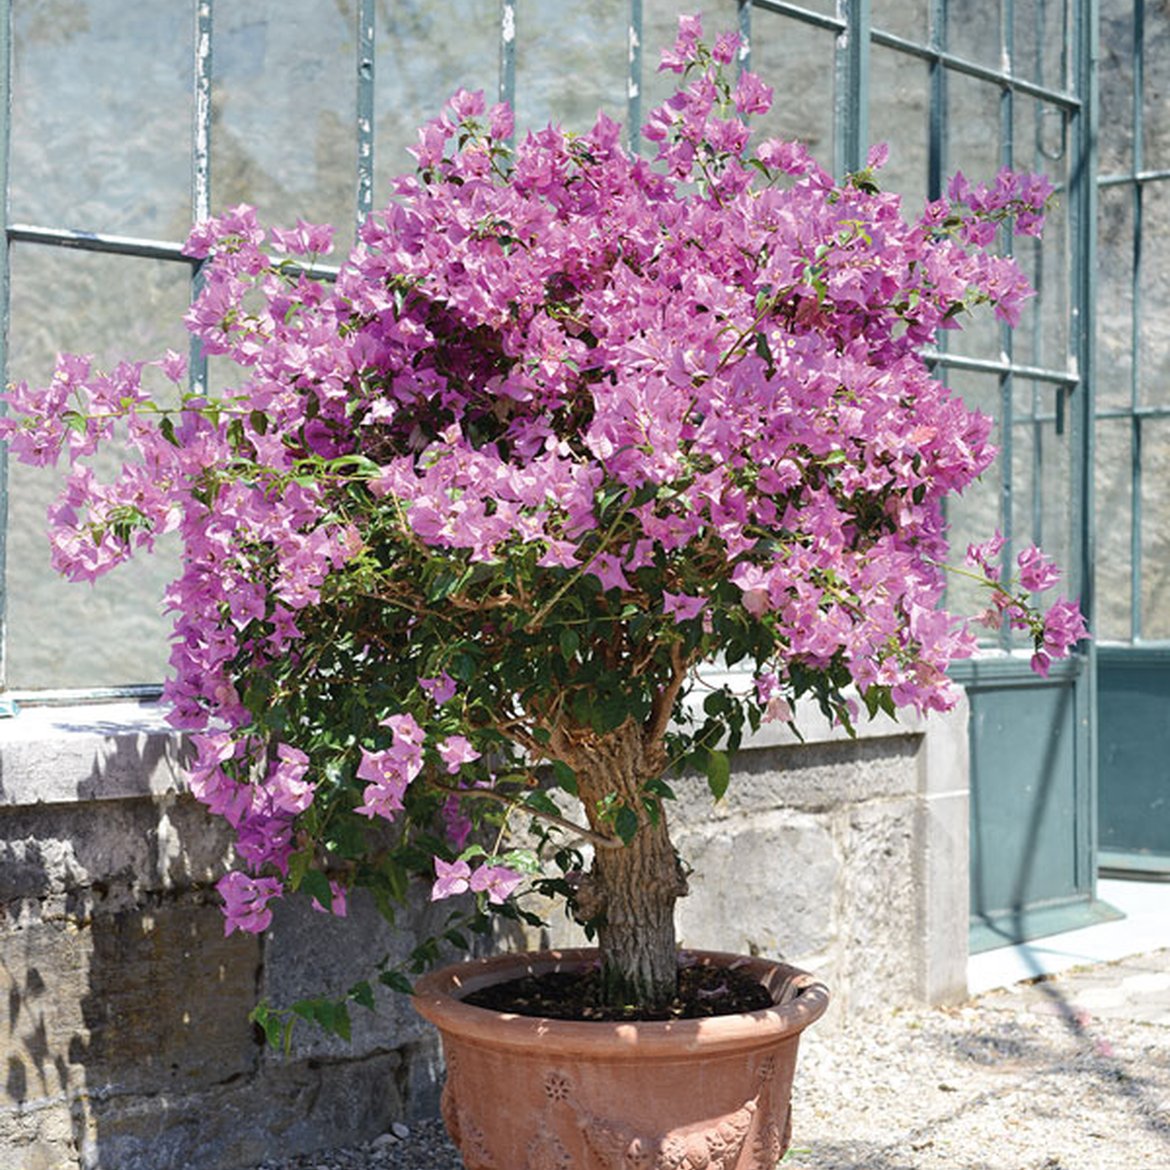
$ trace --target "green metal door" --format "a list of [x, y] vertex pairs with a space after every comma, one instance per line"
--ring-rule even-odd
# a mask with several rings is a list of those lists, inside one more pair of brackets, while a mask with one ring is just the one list
[[[1014, 333], [990, 324], [960, 335], [938, 362], [939, 370], [967, 401], [995, 418], [1001, 458], [980, 490], [951, 512], [953, 551], [997, 526], [1005, 538], [1001, 572], [1012, 577], [1018, 553], [1034, 542], [1046, 547], [1067, 570], [1063, 589], [1092, 615], [1092, 385], [1084, 373], [1093, 369], [1092, 307], [1094, 299], [1096, 62], [1097, 14], [1095, 0], [1003, 0], [997, 5], [948, 6], [937, 37], [945, 74], [939, 100], [942, 121], [954, 124], [950, 138], [970, 136], [958, 124], [976, 108], [987, 111], [980, 125], [991, 132], [982, 156], [1002, 167], [1046, 172], [1059, 191], [1043, 241], [1016, 251], [1037, 292], [1029, 314]], [[953, 671], [967, 689], [971, 710], [971, 947], [979, 951], [1081, 925], [1112, 913], [1096, 899], [1094, 668], [1092, 647], [1040, 680], [1029, 669], [1030, 646], [1009, 631], [990, 636], [984, 653]], [[957, 587], [956, 608], [968, 613], [979, 605], [974, 594]]]
[[1136, 0], [1102, 0], [1101, 92], [1102, 122], [1100, 172], [1097, 437], [1098, 563], [1099, 822], [1102, 869], [1114, 874], [1170, 877], [1170, 524], [1170, 340], [1165, 322], [1170, 319], [1170, 150], [1166, 106], [1170, 69], [1170, 14], [1165, 7]]

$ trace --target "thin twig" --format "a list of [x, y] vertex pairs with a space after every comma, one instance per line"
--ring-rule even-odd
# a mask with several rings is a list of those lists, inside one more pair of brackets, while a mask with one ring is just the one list
[[610, 849], [619, 849], [625, 846], [620, 839], [604, 836], [562, 817], [520, 803], [517, 799], [487, 788], [458, 788], [433, 781], [429, 782], [439, 791], [459, 797], [470, 796], [492, 800], [505, 805], [512, 809], [522, 809], [536, 817], [581, 837], [599, 848]]

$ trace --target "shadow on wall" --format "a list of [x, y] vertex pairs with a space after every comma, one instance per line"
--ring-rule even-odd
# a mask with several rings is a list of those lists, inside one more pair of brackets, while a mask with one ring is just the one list
[[261, 994], [283, 1004], [303, 995], [341, 992], [383, 956], [414, 942], [392, 934], [371, 905], [356, 900], [351, 922], [316, 920], [306, 933], [307, 907], [284, 905], [269, 939], [225, 932], [213, 884], [231, 855], [226, 829], [183, 791], [178, 737], [111, 724], [56, 725], [68, 750], [43, 753], [51, 777], [35, 787], [49, 798], [33, 804], [31, 777], [16, 778], [0, 742], [0, 983], [8, 1002], [0, 1033], [4, 1086], [0, 1101], [0, 1166], [7, 1170], [143, 1170], [238, 1167], [272, 1154], [373, 1138], [396, 1120], [435, 1112], [436, 1048], [401, 998], [387, 996], [378, 1013], [356, 1021], [353, 1045], [313, 1035], [299, 1036], [288, 1059], [267, 1050], [246, 1016]]

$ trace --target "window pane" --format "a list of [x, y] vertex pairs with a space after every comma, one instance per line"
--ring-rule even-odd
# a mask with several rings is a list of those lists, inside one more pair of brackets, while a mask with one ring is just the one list
[[1042, 238], [1016, 236], [1009, 242], [1012, 252], [1038, 295], [1023, 304], [1020, 324], [1011, 338], [1012, 352], [1018, 362], [1064, 371], [1069, 362], [1070, 284], [1070, 254], [1067, 156], [1062, 143], [1062, 115], [1056, 108], [1017, 94], [1012, 102], [1014, 130], [1012, 164], [1017, 171], [1044, 173], [1060, 194], [1049, 206]]
[[834, 57], [835, 39], [831, 31], [764, 11], [753, 13], [752, 67], [775, 92], [773, 109], [755, 123], [758, 135], [804, 142], [825, 170], [832, 170], [834, 146]]
[[1134, 23], [1133, 0], [1100, 0], [1101, 10], [1099, 22], [1100, 36], [1099, 101], [1101, 124], [1108, 127], [1108, 133], [1098, 135], [1099, 164], [1102, 174], [1130, 170], [1133, 165], [1133, 47]]
[[1130, 610], [1132, 590], [1131, 528], [1132, 522], [1132, 458], [1131, 421], [1127, 420], [1102, 420], [1097, 423], [1095, 434], [1096, 448], [1094, 465], [1097, 523], [1095, 637], [1100, 640], [1129, 640], [1132, 635]]
[[1000, 12], [1002, 0], [985, 0], [981, 4], [949, 2], [946, 6], [946, 47], [948, 51], [961, 58], [981, 64], [998, 68], [1002, 60]]
[[[159, 612], [163, 585], [177, 574], [178, 557], [172, 548], [115, 571], [92, 587], [60, 580], [50, 568], [44, 512], [63, 477], [10, 462], [10, 467], [7, 581], [8, 595], [8, 685], [16, 688], [97, 686], [162, 681], [167, 655], [166, 632], [170, 625]], [[18, 245], [12, 252], [13, 287], [10, 338], [10, 379], [42, 382], [51, 375], [57, 351], [91, 353], [100, 365], [125, 356], [150, 358], [187, 343], [181, 320], [188, 299], [189, 273], [185, 265]], [[110, 476], [122, 462], [119, 453], [111, 450], [97, 474]]]
[[873, 0], [871, 12], [874, 27], [918, 43], [927, 43], [929, 32], [929, 0]]
[[[949, 525], [950, 565], [961, 565], [969, 544], [986, 540], [998, 529], [1004, 528], [1001, 510], [1003, 463], [999, 461], [961, 495], [948, 501], [947, 516]], [[946, 382], [969, 410], [977, 410], [995, 419], [1001, 415], [1001, 393], [998, 379], [965, 371], [951, 370], [946, 373]], [[964, 615], [974, 615], [984, 611], [988, 601], [985, 589], [958, 574], [952, 574], [948, 582], [947, 603], [952, 612]], [[978, 626], [974, 628], [982, 643], [997, 645], [997, 635]], [[1002, 445], [998, 422], [993, 430], [992, 441], [998, 446]]]
[[1148, 4], [1144, 5], [1144, 33], [1142, 46], [1144, 73], [1144, 91], [1142, 97], [1143, 136], [1144, 154], [1142, 165], [1144, 169], [1163, 169], [1170, 166], [1170, 63], [1170, 14], [1164, 4]]
[[190, 0], [165, 0], [147, 5], [130, 5], [121, 0], [74, 0], [67, 4], [46, 4], [41, 0], [17, 0], [13, 5], [14, 74], [11, 131], [11, 216], [16, 221], [116, 234], [184, 239], [189, 228], [191, 173], [192, 18]]
[[262, 222], [290, 225], [298, 218], [334, 225], [339, 253], [352, 241], [356, 207], [356, 24], [346, 6], [307, 0], [219, 0], [215, 6], [212, 42], [213, 93], [212, 162], [212, 201], [215, 211], [242, 202], [257, 206]]
[[[553, 121], [579, 133], [591, 128], [600, 109], [617, 122], [625, 123], [627, 97], [629, 0], [595, 0], [586, 6], [544, 2], [517, 6], [516, 47], [516, 112], [518, 129], [539, 128]], [[720, 31], [711, 21], [708, 37]], [[651, 66], [657, 68], [656, 48]]]
[[[946, 76], [947, 93], [946, 156], [944, 180], [960, 169], [971, 182], [991, 183], [1001, 166], [1000, 125], [1002, 91], [1001, 87], [950, 71]], [[952, 351], [983, 359], [998, 360], [1003, 350], [1002, 327], [989, 308], [982, 306], [962, 318], [962, 332], [949, 334], [949, 347]]]
[[1141, 374], [1140, 401], [1143, 405], [1170, 405], [1170, 347], [1166, 342], [1165, 323], [1170, 317], [1170, 231], [1166, 227], [1170, 213], [1170, 182], [1159, 182], [1145, 185], [1142, 190], [1141, 267], [1138, 290], [1141, 302], [1140, 370]]
[[833, 17], [838, 14], [840, 6], [838, 0], [799, 0], [799, 6], [820, 15]]
[[[672, 47], [677, 37], [679, 15], [694, 13], [700, 5], [682, 3], [678, 0], [643, 0], [642, 76], [642, 112], [643, 120], [673, 92], [680, 79], [679, 75], [666, 71], [658, 72], [662, 50]], [[721, 33], [738, 29], [738, 6], [736, 0], [712, 0], [701, 6], [705, 38], [710, 42]], [[763, 11], [752, 12], [752, 67], [755, 72], [763, 72], [756, 54], [776, 19]], [[765, 74], [764, 80], [779, 90], [781, 79]], [[644, 151], [651, 153], [653, 144], [642, 143]], [[785, 27], [792, 22], [784, 20]]]
[[1071, 428], [1067, 392], [1050, 384], [1017, 377], [1013, 380], [1012, 509], [1015, 553], [1032, 543], [1038, 544], [1066, 570], [1070, 564], [1071, 510], [1069, 486], [1071, 482], [1070, 452]]
[[1133, 262], [1133, 189], [1128, 186], [1103, 188], [1099, 195], [1096, 319], [1097, 328], [1096, 385], [1096, 404], [1099, 409], [1128, 409], [1132, 400], [1134, 283]]
[[929, 72], [925, 63], [901, 53], [874, 46], [871, 59], [870, 138], [872, 142], [887, 142], [890, 147], [889, 161], [879, 177], [880, 186], [903, 196], [903, 213], [910, 219], [921, 212], [927, 196], [929, 154], [928, 145]]
[[500, 0], [447, 0], [441, 6], [427, 0], [405, 0], [391, 5], [379, 5], [376, 25], [375, 100], [375, 207], [388, 200], [390, 178], [414, 171], [415, 162], [406, 149], [416, 145], [416, 129], [437, 115], [448, 98], [458, 89], [483, 90], [489, 106], [499, 98]]
[[1166, 523], [1170, 514], [1170, 475], [1165, 471], [1170, 462], [1170, 419], [1150, 419], [1143, 427], [1142, 458], [1142, 540], [1141, 545], [1142, 567], [1142, 637], [1147, 640], [1170, 638], [1170, 526]]
[[1067, 0], [1016, 0], [1011, 7], [1013, 17], [1012, 72], [1016, 76], [1053, 89], [1065, 89], [1068, 75], [1068, 47], [1071, 43], [1070, 15]]

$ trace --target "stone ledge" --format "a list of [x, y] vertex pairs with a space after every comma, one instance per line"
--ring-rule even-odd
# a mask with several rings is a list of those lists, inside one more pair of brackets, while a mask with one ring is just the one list
[[[182, 767], [185, 736], [166, 722], [166, 708], [161, 702], [121, 700], [54, 706], [25, 705], [13, 717], [0, 719], [0, 808], [45, 804], [86, 802], [183, 793], [187, 790]], [[853, 737], [844, 727], [831, 723], [813, 702], [802, 702], [796, 710], [800, 737], [786, 723], [768, 723], [744, 738], [743, 749], [847, 742], [924, 734], [932, 722], [910, 711], [896, 721], [885, 715], [859, 720]], [[750, 685], [750, 676], [741, 671], [704, 671], [703, 679], [714, 688], [728, 683], [739, 690]], [[701, 707], [701, 691], [691, 697], [692, 706]]]
[[25, 706], [14, 716], [0, 721], [0, 808], [41, 804], [85, 802], [173, 794], [187, 791], [182, 771], [183, 735], [166, 723], [164, 706], [156, 702], [119, 701], [61, 706]]

